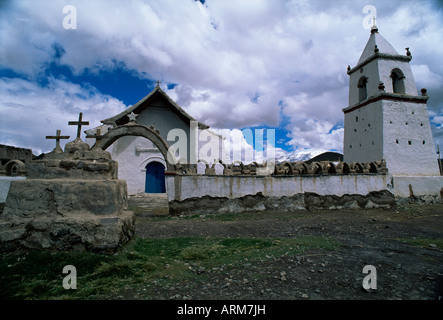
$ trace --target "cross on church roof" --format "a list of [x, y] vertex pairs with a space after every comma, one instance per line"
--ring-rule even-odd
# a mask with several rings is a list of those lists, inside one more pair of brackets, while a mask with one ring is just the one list
[[80, 112], [79, 115], [79, 120], [77, 121], [70, 121], [69, 120], [68, 125], [76, 125], [78, 126], [77, 131], [77, 138], [80, 138], [81, 130], [81, 126], [84, 125], [89, 125], [89, 122], [87, 121], [82, 121], [82, 112]]
[[159, 87], [161, 82], [161, 81], [158, 80], [154, 83], [156, 83], [156, 87]]
[[372, 19], [373, 21], [373, 26], [371, 28], [371, 34], [376, 33], [378, 33], [378, 27], [376, 25], [376, 18], [374, 15]]
[[61, 130], [56, 130], [56, 135], [54, 136], [46, 136], [46, 139], [55, 139], [56, 141], [56, 145], [55, 149], [61, 149], [60, 144], [60, 139], [68, 139], [71, 137], [69, 136], [61, 136]]

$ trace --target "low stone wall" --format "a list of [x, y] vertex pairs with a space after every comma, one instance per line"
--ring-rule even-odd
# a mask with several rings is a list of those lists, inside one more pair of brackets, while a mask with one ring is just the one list
[[443, 176], [402, 176], [392, 175], [389, 180], [388, 187], [394, 194], [398, 203], [402, 203], [406, 202], [411, 203], [443, 203]]
[[386, 208], [395, 205], [395, 198], [392, 192], [387, 190], [387, 186], [390, 176], [381, 174], [362, 174], [358, 175], [290, 176], [222, 176], [176, 175], [166, 175], [168, 199], [170, 206], [170, 214], [176, 214], [215, 213], [249, 211], [282, 211], [314, 209], [367, 208], [381, 207]]
[[330, 210], [341, 209], [380, 208], [389, 208], [395, 205], [395, 198], [388, 190], [370, 192], [366, 195], [360, 195], [356, 194], [339, 196], [333, 195], [321, 195], [309, 192], [296, 194], [291, 196], [272, 197], [264, 196], [261, 192], [254, 195], [248, 195], [243, 197], [231, 199], [227, 198], [205, 196], [200, 198], [191, 198], [181, 201], [171, 201], [169, 204], [169, 211], [171, 215], [189, 215], [193, 214], [226, 213], [255, 212], [259, 211], [282, 212], [301, 210], [330, 209]]
[[322, 195], [333, 195], [342, 196], [346, 194], [354, 194], [365, 195], [373, 191], [380, 191], [386, 189], [390, 178], [388, 175], [370, 174], [364, 174], [360, 175], [292, 176], [219, 176], [185, 175], [167, 175], [166, 178], [168, 197], [169, 201], [182, 201], [191, 198], [199, 198], [204, 196], [217, 197], [225, 197], [230, 199], [239, 198], [248, 195], [253, 195], [261, 193], [265, 196], [274, 197], [291, 196], [302, 193], [310, 192]]
[[[441, 203], [443, 198], [443, 176], [396, 176], [389, 173], [384, 160], [361, 163], [357, 162], [351, 163], [326, 161], [309, 163], [301, 162], [285, 162], [272, 165], [252, 163], [247, 165], [237, 161], [228, 165], [219, 161], [210, 165], [204, 161], [200, 160], [205, 167], [204, 174], [197, 174], [197, 165], [187, 164], [176, 164], [173, 171], [166, 172], [167, 191], [171, 214], [186, 214], [195, 213], [276, 210], [282, 211], [313, 208], [322, 209], [392, 207], [399, 203]], [[223, 167], [222, 174], [216, 174], [216, 165]]]
[[27, 179], [13, 182], [11, 189], [8, 195], [7, 206], [3, 209], [2, 218], [8, 218], [13, 217], [27, 219], [34, 219], [42, 217], [55, 217], [86, 214], [94, 214], [98, 216], [115, 215], [119, 215], [122, 210], [128, 210], [128, 204], [126, 182], [122, 180], [79, 180], [57, 179]]
[[26, 249], [51, 250], [87, 250], [103, 252], [114, 252], [129, 241], [135, 232], [135, 214], [128, 210], [128, 202], [126, 181], [117, 179], [117, 163], [111, 159], [111, 155], [100, 149], [89, 149], [88, 145], [78, 138], [66, 144], [64, 152], [57, 144], [55, 149], [38, 160], [30, 161], [27, 165], [26, 179], [11, 181], [9, 190], [4, 207], [0, 216], [0, 252]]

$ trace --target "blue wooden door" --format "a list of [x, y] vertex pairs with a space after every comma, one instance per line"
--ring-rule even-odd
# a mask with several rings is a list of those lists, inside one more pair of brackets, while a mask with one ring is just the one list
[[165, 168], [161, 163], [157, 162], [150, 162], [146, 167], [146, 174], [145, 193], [165, 193]]

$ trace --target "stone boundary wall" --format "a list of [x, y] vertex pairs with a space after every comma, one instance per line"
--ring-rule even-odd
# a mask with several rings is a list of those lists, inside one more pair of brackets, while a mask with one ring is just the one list
[[25, 169], [25, 164], [29, 163], [33, 158], [32, 150], [28, 149], [5, 145], [0, 144], [0, 176], [24, 176], [26, 172]]
[[[252, 163], [247, 165], [237, 161], [229, 165], [218, 162], [210, 166], [205, 161], [205, 174], [197, 174], [197, 165], [179, 164], [174, 166], [175, 171], [166, 173], [166, 183], [171, 215], [182, 214], [211, 213], [257, 211], [283, 211], [312, 209], [373, 208], [388, 208], [400, 203], [443, 203], [443, 176], [399, 176], [389, 174], [384, 160], [375, 162], [360, 163], [328, 162], [316, 162], [309, 164], [301, 162], [292, 163], [286, 162], [275, 165], [271, 171], [265, 164]], [[223, 174], [215, 175], [215, 165], [219, 163], [223, 166]]]
[[383, 174], [368, 174], [330, 175], [280, 176], [276, 175], [262, 176], [252, 176], [240, 175], [234, 176], [218, 175], [180, 175], [168, 174], [166, 178], [167, 190], [171, 215], [186, 214], [239, 212], [252, 211], [286, 211], [312, 209], [373, 208], [379, 207], [388, 208], [395, 205], [395, 195], [386, 188], [390, 180], [390, 176]]
[[388, 184], [388, 188], [392, 190], [396, 198], [398, 203], [402, 203], [406, 202], [411, 203], [443, 203], [443, 176], [406, 176], [392, 175]]
[[[203, 163], [205, 167], [204, 175], [216, 175], [216, 170], [215, 166], [220, 164], [223, 168], [222, 176], [236, 176], [240, 175], [249, 176], [259, 176], [274, 175], [272, 176], [287, 175], [303, 176], [310, 175], [335, 175], [360, 174], [374, 173], [375, 174], [384, 174], [388, 173], [385, 160], [369, 162], [355, 162], [353, 163], [326, 161], [308, 163], [302, 162], [285, 162], [274, 164], [265, 163], [261, 164], [254, 162], [246, 164], [240, 161], [235, 161], [230, 164], [225, 164], [220, 160], [215, 162], [211, 165], [204, 160], [199, 160], [198, 163]], [[197, 174], [197, 164], [180, 164], [172, 165], [173, 169], [169, 171], [169, 174], [188, 175], [193, 175]]]

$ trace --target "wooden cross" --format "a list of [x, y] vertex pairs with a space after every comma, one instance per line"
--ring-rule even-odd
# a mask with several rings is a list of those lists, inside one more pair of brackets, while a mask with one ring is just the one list
[[94, 138], [96, 139], [96, 143], [100, 141], [102, 139], [103, 135], [101, 135], [101, 129], [97, 129], [96, 134], [94, 135], [87, 135], [86, 138]]
[[157, 80], [155, 83], [157, 84], [157, 87], [159, 87], [159, 86], [161, 82], [162, 81]]
[[71, 137], [69, 136], [61, 136], [61, 130], [56, 130], [56, 136], [46, 136], [46, 139], [55, 139], [56, 141], [56, 148], [54, 149], [61, 149], [60, 144], [60, 139], [68, 139]]
[[[97, 129], [96, 134], [94, 135], [86, 135], [86, 138], [95, 138], [96, 140], [95, 146], [99, 146], [98, 145], [99, 143], [102, 139], [103, 135], [101, 135], [101, 129]], [[95, 148], [97, 147], [93, 147]]]
[[82, 112], [80, 112], [79, 116], [79, 120], [77, 121], [70, 121], [69, 120], [68, 125], [76, 125], [78, 126], [77, 131], [77, 138], [80, 138], [81, 130], [81, 126], [84, 125], [89, 125], [89, 122], [87, 121], [82, 121]]

